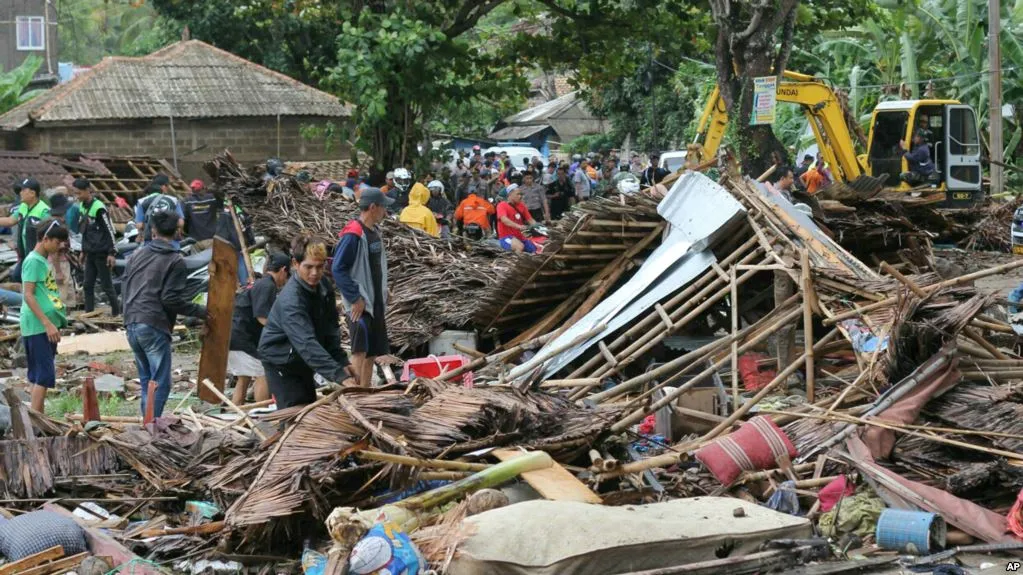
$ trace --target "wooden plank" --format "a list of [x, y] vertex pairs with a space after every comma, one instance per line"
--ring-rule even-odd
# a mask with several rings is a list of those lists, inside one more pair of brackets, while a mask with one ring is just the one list
[[[547, 499], [562, 501], [574, 501], [597, 504], [602, 504], [601, 498], [573, 475], [555, 461], [552, 467], [545, 469], [523, 473], [520, 477]], [[496, 449], [491, 453], [501, 461], [506, 461], [520, 456], [523, 452], [512, 449]]]
[[91, 554], [87, 552], [83, 552], [72, 556], [49, 563], [18, 572], [21, 575], [46, 575], [61, 574], [72, 570], [79, 565]]
[[[223, 391], [226, 372], [235, 295], [238, 285], [238, 260], [236, 251], [230, 243], [219, 237], [214, 237], [212, 260], [209, 265], [209, 291], [207, 300], [208, 330], [203, 342], [198, 371], [197, 381], [209, 380], [219, 391]], [[212, 403], [219, 403], [219, 397], [204, 386], [199, 385], [198, 397], [204, 401]]]
[[10, 411], [12, 432], [14, 439], [35, 440], [34, 430], [28, 411], [28, 409], [22, 402], [13, 388], [7, 387], [2, 391]]
[[85, 352], [91, 355], [131, 350], [125, 332], [121, 331], [114, 332], [103, 332], [63, 337], [59, 343], [57, 351], [59, 355], [75, 354], [81, 352]]
[[43, 509], [54, 512], [71, 519], [84, 528], [86, 542], [91, 553], [97, 556], [108, 556], [112, 558], [111, 565], [124, 565], [135, 560], [131, 567], [133, 575], [166, 575], [158, 569], [150, 564], [145, 562], [106, 533], [94, 528], [86, 521], [74, 516], [72, 512], [59, 505], [52, 503], [44, 503]]
[[34, 567], [44, 562], [64, 557], [64, 551], [62, 546], [58, 545], [11, 563], [4, 564], [0, 569], [0, 575], [15, 575], [21, 573], [23, 569]]

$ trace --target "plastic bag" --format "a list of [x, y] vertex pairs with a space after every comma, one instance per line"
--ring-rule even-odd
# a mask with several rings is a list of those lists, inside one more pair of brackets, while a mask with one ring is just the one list
[[399, 575], [418, 575], [425, 567], [425, 562], [421, 554], [410, 538], [393, 523], [378, 523], [355, 545], [349, 557], [349, 573], [353, 575], [374, 575], [378, 574]]

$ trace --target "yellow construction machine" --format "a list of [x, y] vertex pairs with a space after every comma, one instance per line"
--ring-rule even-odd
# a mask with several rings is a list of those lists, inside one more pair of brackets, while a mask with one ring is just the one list
[[[818, 146], [836, 181], [864, 194], [876, 193], [882, 185], [892, 190], [907, 191], [919, 190], [900, 180], [900, 174], [909, 170], [899, 142], [911, 143], [913, 131], [920, 128], [931, 146], [932, 158], [941, 180], [931, 185], [946, 193], [945, 202], [946, 207], [967, 207], [982, 199], [981, 184], [981, 149], [975, 112], [972, 107], [955, 100], [903, 100], [882, 102], [874, 109], [865, 154], [857, 155], [842, 103], [834, 90], [820, 79], [786, 70], [776, 90], [777, 102], [800, 104], [815, 136]], [[727, 129], [728, 117], [724, 102], [716, 86], [706, 104], [699, 124], [696, 142], [701, 145], [706, 158], [714, 157]]]

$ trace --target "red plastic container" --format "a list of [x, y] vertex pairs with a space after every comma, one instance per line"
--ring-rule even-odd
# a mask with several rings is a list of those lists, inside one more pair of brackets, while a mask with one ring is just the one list
[[[427, 357], [412, 359], [405, 362], [402, 374], [401, 381], [410, 381], [417, 377], [437, 378], [442, 372], [449, 373], [469, 363], [471, 359], [460, 355], [450, 355], [436, 356], [432, 355]], [[463, 385], [468, 388], [473, 387], [473, 372], [467, 372], [462, 375]]]

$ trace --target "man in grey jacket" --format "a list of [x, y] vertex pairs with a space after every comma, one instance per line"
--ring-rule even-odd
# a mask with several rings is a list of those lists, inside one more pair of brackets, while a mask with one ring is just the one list
[[183, 257], [172, 244], [178, 228], [178, 217], [174, 211], [163, 211], [152, 214], [150, 225], [153, 241], [136, 250], [128, 259], [123, 276], [124, 318], [129, 343], [134, 355], [143, 391], [141, 406], [142, 414], [146, 414], [148, 382], [152, 380], [157, 382], [153, 412], [156, 417], [160, 417], [171, 389], [171, 334], [178, 314], [206, 318], [206, 308], [189, 300], [186, 291], [187, 275]]
[[365, 387], [371, 386], [376, 357], [390, 353], [386, 327], [387, 272], [386, 253], [378, 225], [387, 216], [387, 208], [393, 201], [376, 188], [369, 188], [364, 190], [360, 198], [360, 217], [349, 222], [342, 231], [333, 257], [332, 274], [341, 293], [344, 305], [348, 312], [353, 361], [359, 384]]
[[260, 337], [258, 353], [263, 365], [269, 389], [279, 409], [312, 403], [316, 400], [315, 373], [330, 382], [340, 383], [353, 374], [347, 357], [341, 348], [340, 325], [334, 289], [325, 273], [327, 254], [325, 245], [307, 236], [298, 236], [291, 244], [293, 274], [277, 296]]

